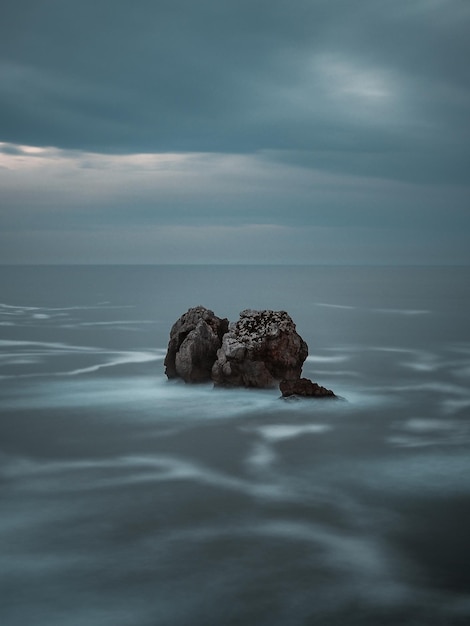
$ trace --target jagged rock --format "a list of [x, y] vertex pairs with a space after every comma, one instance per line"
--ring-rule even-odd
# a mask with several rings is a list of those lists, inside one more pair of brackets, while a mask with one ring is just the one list
[[279, 385], [283, 396], [336, 397], [333, 392], [305, 378], [300, 378], [302, 367], [308, 353], [307, 345], [297, 332], [295, 324], [286, 312], [266, 310], [258, 311], [248, 309], [241, 312], [239, 321], [229, 325], [228, 320], [217, 317], [211, 310], [199, 306], [190, 309], [178, 319], [171, 329], [167, 353], [164, 363], [166, 375], [170, 378], [180, 377], [187, 382], [203, 382], [212, 379], [216, 385], [268, 388]]
[[319, 385], [306, 378], [299, 378], [295, 379], [281, 380], [279, 387], [283, 397], [287, 397], [295, 395], [302, 396], [319, 398], [332, 397], [336, 397], [333, 391]]
[[223, 335], [227, 332], [229, 323], [227, 319], [222, 319], [218, 317], [210, 310], [202, 306], [198, 306], [190, 309], [177, 320], [170, 331], [170, 337], [166, 357], [164, 362], [167, 378], [181, 378], [187, 382], [202, 382], [210, 380], [212, 367], [217, 355], [217, 351], [221, 345]]
[[299, 378], [303, 364], [308, 353], [308, 346], [296, 331], [296, 326], [286, 311], [273, 311], [269, 310], [257, 311], [247, 309], [240, 313], [240, 319], [235, 323], [230, 324], [228, 332], [223, 336], [222, 344], [217, 353], [217, 358], [212, 369], [212, 378], [217, 385], [253, 387], [265, 388], [277, 386], [278, 382], [283, 379]]

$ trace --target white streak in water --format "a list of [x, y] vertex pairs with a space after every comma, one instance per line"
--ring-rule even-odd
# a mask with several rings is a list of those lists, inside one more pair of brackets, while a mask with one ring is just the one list
[[313, 567], [346, 576], [355, 598], [362, 597], [369, 601], [372, 587], [374, 602], [394, 606], [408, 595], [408, 587], [401, 584], [396, 560], [377, 536], [359, 531], [353, 532], [340, 531], [318, 523], [310, 523], [293, 519], [273, 519], [266, 522], [220, 526], [208, 525], [169, 531], [165, 536], [165, 544], [170, 551], [173, 545], [183, 542], [210, 543], [224, 537], [236, 537], [241, 541], [254, 538], [260, 541], [272, 541], [277, 545], [284, 543], [292, 545], [303, 544], [307, 561]]
[[387, 441], [393, 445], [401, 447], [426, 447], [436, 445], [458, 445], [467, 444], [470, 440], [470, 429], [467, 424], [455, 420], [428, 418], [412, 418], [395, 426], [396, 429], [404, 432], [390, 436]]
[[135, 305], [118, 305], [104, 304], [81, 306], [55, 307], [20, 306], [18, 305], [9, 305], [4, 303], [0, 303], [0, 309], [4, 309], [16, 311], [23, 313], [26, 311], [63, 311], [86, 310], [120, 309], [129, 308], [135, 308]]
[[274, 444], [287, 440], [306, 435], [315, 435], [322, 434], [331, 430], [331, 426], [324, 424], [271, 424], [253, 428], [243, 428], [243, 431], [258, 434], [264, 441], [255, 443], [251, 451], [246, 460], [246, 465], [259, 469], [266, 469], [270, 467], [274, 464], [278, 457], [274, 448]]
[[142, 324], [154, 324], [157, 322], [154, 320], [114, 320], [110, 321], [86, 322], [80, 322], [80, 326], [102, 326], [113, 325]]
[[319, 363], [323, 364], [330, 363], [338, 363], [346, 361], [350, 359], [350, 356], [346, 355], [322, 356], [316, 355], [306, 357], [306, 362], [311, 363]]
[[71, 353], [79, 351], [95, 352], [99, 349], [86, 346], [79, 346], [55, 342], [24, 341], [18, 340], [0, 340], [0, 347], [12, 347], [35, 346], [46, 348], [51, 348], [54, 350], [62, 350]]
[[382, 389], [387, 389], [394, 392], [422, 391], [432, 393], [435, 395], [442, 394], [448, 394], [452, 396], [458, 395], [470, 399], [470, 391], [468, 387], [464, 387], [456, 384], [437, 381], [424, 381], [426, 382], [421, 382], [404, 385], [392, 385]]
[[422, 315], [426, 315], [432, 312], [428, 310], [408, 309], [396, 309], [380, 308], [376, 308], [371, 310], [377, 313], [405, 315], [411, 316]]
[[246, 463], [250, 466], [260, 469], [265, 469], [273, 465], [277, 458], [277, 456], [272, 446], [268, 445], [265, 443], [258, 443], [253, 446], [252, 451], [246, 459]]
[[357, 307], [355, 307], [350, 305], [342, 305], [330, 303], [318, 302], [317, 301], [316, 306], [318, 306], [332, 308], [338, 309], [353, 310]]
[[403, 427], [404, 428], [412, 432], [419, 432], [417, 433], [433, 431], [446, 431], [453, 430], [456, 426], [456, 422], [452, 421], [427, 418], [413, 418], [404, 422]]
[[452, 414], [457, 413], [465, 409], [470, 409], [470, 394], [465, 398], [449, 398], [441, 401], [441, 405], [445, 414]]
[[55, 375], [73, 376], [82, 374], [95, 372], [104, 368], [133, 363], [139, 363], [163, 360], [163, 356], [148, 352], [129, 352], [127, 353], [117, 353], [122, 355], [106, 362], [97, 364], [83, 368], [80, 368], [75, 370], [58, 373]]
[[[177, 481], [192, 481], [199, 484], [240, 492], [253, 497], [273, 499], [291, 499], [281, 487], [271, 483], [256, 483], [231, 476], [222, 472], [214, 470], [196, 462], [165, 455], [155, 457], [131, 456], [102, 460], [63, 461], [49, 462], [37, 462], [26, 459], [15, 459], [5, 463], [2, 472], [4, 478], [20, 480], [29, 479], [24, 483], [25, 489], [43, 490], [48, 492], [53, 488], [55, 492], [66, 491], [91, 491], [118, 486]], [[121, 470], [121, 473], [109, 477], [97, 476], [95, 470], [107, 470], [105, 469]], [[64, 482], [64, 474], [77, 474], [81, 475], [75, 482], [70, 475]]]
[[49, 376], [72, 376], [94, 372], [104, 368], [128, 364], [163, 360], [166, 351], [162, 349], [151, 351], [112, 351], [94, 347], [73, 345], [55, 342], [47, 342], [12, 340], [0, 340], [0, 348], [21, 348], [17, 353], [9, 353], [1, 355], [4, 366], [19, 363], [18, 359], [26, 359], [25, 363], [42, 362], [46, 359], [54, 356], [83, 354], [100, 356], [107, 355], [107, 361], [65, 371], [45, 372], [45, 371], [23, 374], [1, 376], [1, 378], [29, 378]]
[[331, 426], [326, 424], [297, 424], [271, 424], [252, 429], [259, 434], [263, 438], [270, 442], [277, 442], [309, 434], [322, 434], [331, 430]]
[[332, 377], [330, 376], [341, 377], [360, 378], [364, 378], [364, 374], [356, 371], [344, 370], [325, 370], [315, 369], [315, 376], [319, 377], [324, 376]]

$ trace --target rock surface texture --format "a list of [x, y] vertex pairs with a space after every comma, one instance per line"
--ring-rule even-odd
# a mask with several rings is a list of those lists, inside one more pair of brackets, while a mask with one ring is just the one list
[[259, 310], [248, 309], [241, 312], [238, 322], [230, 324], [228, 320], [217, 317], [214, 312], [201, 306], [190, 309], [177, 320], [171, 329], [166, 357], [164, 362], [167, 378], [180, 378], [189, 383], [205, 382], [211, 380], [218, 386], [267, 388], [279, 386], [283, 396], [302, 396], [315, 398], [336, 397], [333, 392], [305, 378], [300, 378], [303, 364], [308, 354], [308, 346], [296, 330], [295, 324], [285, 311]]
[[230, 324], [229, 330], [223, 337], [221, 346], [217, 352], [217, 359], [212, 368], [212, 378], [216, 385], [266, 388], [277, 386], [282, 379], [298, 379], [308, 352], [308, 346], [296, 331], [296, 326], [286, 311], [273, 311], [269, 310], [257, 311], [247, 309], [241, 312], [240, 318], [236, 323]]
[[282, 380], [279, 386], [283, 397], [288, 397], [293, 395], [319, 398], [336, 397], [333, 391], [319, 385], [306, 378]]
[[217, 351], [221, 345], [223, 335], [227, 332], [229, 323], [227, 319], [222, 319], [216, 316], [212, 311], [202, 306], [198, 306], [190, 309], [177, 320], [170, 331], [170, 337], [166, 357], [164, 362], [167, 378], [180, 378], [191, 383], [210, 381], [212, 368], [217, 356]]

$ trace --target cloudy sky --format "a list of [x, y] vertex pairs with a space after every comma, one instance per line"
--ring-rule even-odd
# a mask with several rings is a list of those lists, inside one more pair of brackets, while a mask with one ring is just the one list
[[470, 0], [2, 0], [0, 27], [0, 263], [445, 263], [470, 263]]

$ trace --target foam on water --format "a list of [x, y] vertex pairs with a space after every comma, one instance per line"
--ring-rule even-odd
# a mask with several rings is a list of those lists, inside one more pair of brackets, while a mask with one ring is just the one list
[[328, 424], [308, 424], [277, 423], [275, 424], [268, 424], [256, 427], [247, 427], [243, 428], [244, 432], [248, 432], [254, 434], [262, 440], [253, 444], [251, 450], [246, 459], [246, 464], [251, 467], [265, 471], [276, 463], [278, 459], [278, 455], [275, 445], [284, 441], [308, 435], [321, 435], [331, 430], [332, 426]]
[[6, 313], [11, 312], [21, 314], [27, 311], [36, 311], [40, 310], [45, 311], [68, 311], [87, 310], [110, 309], [118, 309], [135, 308], [135, 305], [113, 305], [109, 303], [99, 303], [95, 305], [70, 306], [58, 307], [30, 306], [24, 306], [2, 303], [0, 303], [0, 310], [6, 309]]
[[391, 309], [383, 308], [375, 308], [377, 309], [372, 309], [374, 312], [395, 315], [415, 316], [418, 315], [427, 315], [432, 312], [428, 310], [412, 309], [397, 309], [389, 308]]
[[349, 305], [344, 305], [332, 303], [320, 302], [315, 302], [316, 306], [339, 309], [348, 310], [354, 310], [356, 307]]
[[17, 340], [0, 340], [0, 347], [18, 347], [22, 348], [28, 346], [45, 348], [49, 350], [55, 350], [66, 351], [70, 353], [81, 351], [96, 352], [97, 348], [86, 346], [79, 346], [56, 342], [33, 341]]
[[[0, 365], [5, 368], [10, 365], [38, 363], [42, 366], [35, 371], [26, 373], [10, 374], [0, 376], [0, 378], [26, 378], [64, 376], [74, 376], [91, 373], [106, 368], [122, 365], [155, 361], [162, 361], [166, 351], [162, 349], [150, 351], [110, 351], [98, 347], [82, 346], [53, 342], [26, 341], [20, 340], [0, 340], [0, 348], [16, 348], [16, 352], [4, 353], [0, 355]], [[89, 366], [70, 369], [53, 370], [52, 365], [55, 357], [67, 355], [69, 357], [81, 357], [85, 354], [99, 359], [106, 358]]]
[[276, 442], [301, 436], [308, 434], [321, 434], [330, 430], [331, 426], [327, 424], [269, 424], [258, 427], [254, 431], [270, 442]]
[[[286, 403], [279, 399], [279, 392], [275, 390], [215, 389], [211, 383], [199, 385], [187, 385], [179, 381], [168, 381], [163, 375], [147, 376], [122, 376], [118, 379], [106, 377], [95, 379], [80, 374], [92, 373], [108, 365], [100, 364], [81, 371], [61, 372], [48, 377], [47, 382], [30, 383], [23, 387], [23, 395], [4, 393], [3, 408], [27, 409], [38, 408], [107, 407], [120, 410], [116, 418], [126, 411], [133, 411], [135, 415], [134, 419], [142, 418], [155, 420], [173, 418], [176, 422], [180, 419], [200, 420], [225, 419], [252, 412], [279, 412], [286, 409]], [[131, 353], [110, 362], [108, 367], [125, 363], [137, 364], [144, 362], [162, 360], [162, 355]], [[296, 404], [290, 410], [299, 411], [301, 407]], [[71, 378], [65, 384], [61, 381], [64, 377]]]
[[350, 359], [350, 355], [336, 355], [332, 356], [318, 355], [307, 356], [306, 361], [308, 363], [319, 363], [323, 364], [332, 363], [337, 363], [344, 362]]
[[95, 372], [102, 369], [122, 365], [128, 364], [143, 363], [155, 361], [161, 361], [164, 359], [164, 355], [147, 352], [140, 352], [132, 351], [134, 352], [118, 353], [119, 356], [110, 355], [109, 359], [106, 363], [101, 363], [86, 367], [60, 373], [60, 375], [73, 376]]
[[133, 319], [131, 320], [111, 320], [105, 321], [83, 322], [61, 324], [61, 328], [90, 328], [94, 327], [99, 328], [114, 328], [130, 330], [141, 330], [141, 325], [156, 325], [158, 322], [154, 320], [147, 320]]
[[464, 421], [430, 418], [414, 418], [394, 425], [394, 430], [402, 431], [387, 438], [392, 445], [403, 447], [410, 447], [447, 446], [458, 446], [467, 445], [470, 441], [470, 424]]
[[[427, 315], [431, 313], [431, 311], [426, 309], [413, 309], [387, 308], [370, 308], [370, 312], [377, 313], [395, 315], [414, 316]], [[333, 303], [323, 302], [316, 302], [315, 305], [321, 307], [331, 308], [336, 309], [347, 311], [358, 310], [358, 308], [364, 308], [362, 307], [357, 307], [350, 305]]]
[[[277, 501], [295, 501], [295, 494], [272, 481], [268, 482], [255, 482], [236, 477], [207, 466], [199, 462], [162, 454], [157, 456], [120, 457], [108, 459], [44, 462], [33, 461], [29, 459], [3, 458], [2, 475], [4, 479], [18, 481], [18, 490], [48, 493], [52, 490], [56, 493], [88, 492], [119, 487], [134, 486], [149, 483], [175, 482], [186, 481], [209, 487], [215, 487], [225, 490], [238, 492], [251, 497], [273, 499]], [[106, 472], [113, 469], [112, 476]]]

